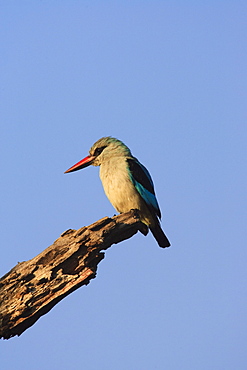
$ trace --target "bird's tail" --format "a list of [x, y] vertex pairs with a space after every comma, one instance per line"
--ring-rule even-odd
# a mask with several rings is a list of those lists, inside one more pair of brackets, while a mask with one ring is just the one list
[[168, 239], [162, 229], [158, 221], [158, 219], [155, 225], [156, 226], [150, 226], [150, 229], [159, 246], [163, 248], [169, 247], [170, 245], [170, 243]]

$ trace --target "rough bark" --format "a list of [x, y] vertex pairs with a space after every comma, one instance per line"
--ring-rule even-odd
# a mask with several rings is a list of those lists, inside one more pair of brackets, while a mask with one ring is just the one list
[[138, 212], [135, 210], [110, 218], [106, 217], [87, 227], [83, 227], [78, 230], [74, 230], [70, 229], [66, 231], [50, 246], [31, 260], [19, 263], [0, 279], [0, 338], [8, 339], [16, 335], [21, 335], [25, 330], [31, 326], [43, 315], [50, 311], [59, 301], [78, 288], [89, 283], [91, 279], [95, 278], [98, 264], [104, 257], [102, 250], [108, 249], [111, 245], [129, 238], [139, 231], [146, 235], [148, 231], [147, 227], [140, 222]]

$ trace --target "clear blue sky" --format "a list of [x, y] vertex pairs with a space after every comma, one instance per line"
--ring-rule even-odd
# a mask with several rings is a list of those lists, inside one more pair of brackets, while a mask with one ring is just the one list
[[98, 168], [91, 167], [73, 174], [63, 175], [66, 169], [85, 156], [93, 143], [101, 137], [110, 135], [123, 140], [151, 173], [162, 213], [162, 225], [172, 244], [168, 250], [159, 249], [151, 234], [146, 237], [139, 234], [107, 251], [105, 260], [99, 265], [97, 278], [65, 299], [21, 336], [0, 343], [1, 367], [5, 370], [22, 369], [157, 370], [227, 370], [247, 368], [246, 342], [247, 338], [246, 311], [246, 221], [247, 65], [247, 5], [245, 1], [46, 1], [2, 1], [0, 7], [1, 54], [0, 58], [1, 186], [1, 277], [20, 261], [31, 259], [48, 246], [66, 229], [88, 225], [104, 216], [112, 216], [115, 212], [105, 196], [98, 175]]

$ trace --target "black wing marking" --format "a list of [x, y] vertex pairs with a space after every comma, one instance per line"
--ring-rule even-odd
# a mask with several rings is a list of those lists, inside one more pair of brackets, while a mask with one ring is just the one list
[[129, 167], [129, 169], [134, 179], [139, 183], [152, 194], [155, 195], [154, 186], [150, 175], [147, 169], [138, 161], [136, 159], [128, 158], [127, 160]]

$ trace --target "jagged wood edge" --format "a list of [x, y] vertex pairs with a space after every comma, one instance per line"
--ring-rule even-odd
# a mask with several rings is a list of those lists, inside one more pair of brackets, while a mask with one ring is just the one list
[[90, 280], [96, 277], [97, 266], [104, 257], [102, 250], [106, 250], [112, 245], [120, 242], [131, 237], [139, 231], [146, 235], [148, 231], [147, 227], [140, 221], [138, 211], [134, 210], [111, 218], [106, 217], [92, 224], [92, 225], [75, 230], [70, 229], [66, 231], [50, 246], [31, 260], [19, 263], [0, 279], [0, 338], [8, 339], [16, 335], [21, 335], [25, 330], [31, 326], [43, 315], [50, 311], [58, 302], [83, 285], [89, 284]]

